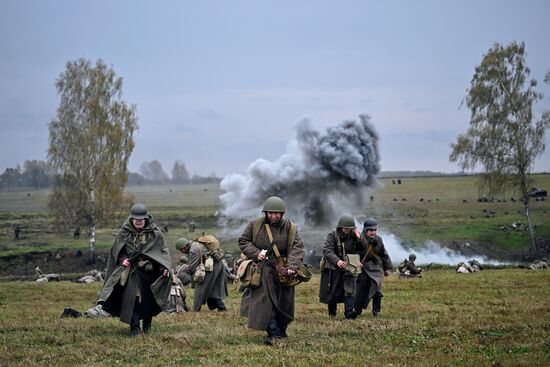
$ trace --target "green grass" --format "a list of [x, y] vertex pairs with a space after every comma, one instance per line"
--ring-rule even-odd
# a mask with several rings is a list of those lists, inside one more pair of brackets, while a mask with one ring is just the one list
[[[478, 246], [497, 249], [499, 253], [524, 252], [530, 248], [530, 239], [527, 231], [508, 230], [512, 223], [519, 222], [525, 224], [522, 203], [509, 201], [510, 197], [519, 195], [510, 192], [498, 199], [506, 199], [506, 202], [479, 203], [478, 176], [456, 176], [451, 177], [432, 177], [402, 178], [402, 184], [392, 184], [392, 179], [381, 179], [382, 186], [372, 191], [373, 199], [367, 203], [362, 214], [377, 216], [382, 228], [396, 235], [403, 241], [413, 246], [432, 240], [446, 244], [469, 242]], [[84, 229], [82, 239], [74, 242], [71, 229], [64, 233], [56, 233], [52, 227], [52, 220], [47, 211], [47, 200], [48, 190], [0, 192], [0, 256], [22, 254], [37, 251], [88, 248]], [[197, 232], [216, 233], [220, 231], [214, 213], [220, 209], [219, 196], [222, 192], [217, 184], [199, 185], [140, 186], [127, 188], [137, 201], [145, 203], [159, 225], [167, 221], [171, 230], [165, 235], [167, 243], [172, 246], [180, 236], [191, 237], [195, 235], [189, 232], [190, 221], [196, 222]], [[538, 240], [550, 239], [550, 199], [542, 202], [531, 201], [530, 208]], [[118, 219], [97, 229], [97, 247], [102, 248], [110, 247], [115, 232], [125, 218], [127, 213], [121, 213]], [[533, 186], [550, 189], [550, 174], [532, 174]], [[23, 241], [12, 241], [14, 225], [21, 226]], [[237, 251], [236, 239], [223, 239], [223, 245], [231, 251]], [[495, 211], [495, 217], [487, 218], [484, 209]]]
[[[337, 320], [327, 318], [325, 305], [318, 303], [319, 276], [315, 275], [310, 283], [299, 285], [297, 289], [296, 320], [289, 327], [290, 338], [273, 347], [261, 345], [265, 333], [247, 329], [245, 320], [237, 315], [241, 295], [232, 288], [227, 302], [229, 313], [210, 312], [164, 315], [154, 318], [152, 335], [131, 340], [127, 335], [129, 326], [115, 319], [60, 319], [63, 308], [69, 306], [82, 311], [92, 306], [99, 289], [98, 284], [84, 285], [66, 282], [41, 284], [26, 282], [0, 283], [0, 339], [3, 351], [0, 355], [0, 365], [21, 366], [55, 365], [63, 366], [84, 365], [213, 366], [254, 365], [271, 366], [340, 366], [361, 365], [470, 366], [474, 365], [529, 366], [546, 366], [550, 358], [550, 323], [548, 316], [550, 297], [550, 273], [546, 271], [531, 271], [524, 269], [501, 269], [469, 274], [457, 274], [452, 270], [437, 270], [426, 273], [423, 278], [403, 280], [392, 274], [385, 282], [382, 316], [374, 320], [368, 311], [356, 321], [343, 320], [341, 304]], [[188, 304], [193, 300], [189, 290]]]

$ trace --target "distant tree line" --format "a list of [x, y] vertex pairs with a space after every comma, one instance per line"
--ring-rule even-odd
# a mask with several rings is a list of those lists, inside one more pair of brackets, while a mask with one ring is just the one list
[[22, 169], [19, 164], [14, 168], [7, 168], [0, 176], [0, 189], [5, 190], [20, 188], [26, 188], [39, 189], [51, 187], [54, 181], [49, 166], [45, 161], [35, 160], [26, 160], [23, 165]]
[[[207, 176], [202, 176], [195, 174], [191, 176], [188, 172], [185, 165], [181, 160], [177, 160], [174, 164], [170, 176], [164, 171], [160, 162], [156, 160], [149, 162], [143, 162], [140, 166], [140, 172], [129, 172], [127, 186], [152, 185], [185, 184], [199, 184], [219, 182], [220, 179], [214, 172]], [[21, 168], [20, 164], [13, 168], [6, 168], [4, 172], [0, 175], [0, 189], [5, 191], [10, 190], [26, 188], [31, 189], [40, 189], [53, 187], [55, 180], [55, 176], [46, 161], [38, 160], [26, 160]]]

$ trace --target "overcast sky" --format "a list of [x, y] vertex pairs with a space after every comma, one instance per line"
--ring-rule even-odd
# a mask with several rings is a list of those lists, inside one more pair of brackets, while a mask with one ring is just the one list
[[[550, 1], [483, 1], [475, 0], [447, 1], [326, 1], [320, 0], [153, 1], [0, 0], [0, 172], [30, 159], [45, 159], [48, 145], [48, 124], [54, 116], [59, 102], [54, 81], [64, 70], [66, 61], [83, 57], [94, 61], [101, 58], [124, 79], [123, 97], [129, 104], [136, 104], [139, 128], [135, 135], [136, 146], [130, 162], [130, 171], [138, 171], [141, 162], [158, 159], [169, 174], [175, 160], [183, 160], [191, 173], [225, 175], [232, 172], [244, 173], [251, 162], [259, 158], [275, 160], [285, 152], [286, 144], [294, 134], [294, 123], [306, 116], [319, 131], [364, 113], [369, 114], [380, 138], [382, 170], [425, 170], [456, 172], [459, 167], [449, 163], [450, 144], [469, 126], [469, 110], [459, 107], [476, 66], [493, 43], [526, 42], [527, 63], [546, 98], [536, 108], [538, 117], [544, 108], [550, 108], [550, 88], [542, 82], [550, 66]], [[536, 171], [550, 171], [550, 137], [546, 136], [547, 152], [536, 163]]]

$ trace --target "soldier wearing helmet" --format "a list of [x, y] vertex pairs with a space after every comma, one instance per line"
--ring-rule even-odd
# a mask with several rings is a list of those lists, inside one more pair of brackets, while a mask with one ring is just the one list
[[344, 315], [346, 319], [354, 319], [358, 316], [354, 309], [354, 299], [356, 279], [357, 275], [346, 271], [346, 261], [349, 254], [359, 254], [363, 249], [363, 244], [360, 240], [360, 235], [359, 231], [356, 227], [354, 218], [350, 215], [342, 215], [338, 221], [336, 228], [327, 235], [323, 249], [323, 260], [324, 264], [321, 275], [320, 290], [319, 295], [321, 303], [327, 304], [329, 317], [336, 316], [338, 303], [344, 303]]
[[378, 225], [376, 219], [372, 217], [368, 217], [364, 222], [363, 230], [361, 234], [361, 241], [364, 245], [364, 249], [361, 253], [361, 258], [363, 265], [363, 269], [357, 280], [356, 288], [355, 311], [360, 315], [363, 309], [366, 309], [371, 299], [373, 300], [372, 311], [373, 316], [378, 316], [381, 311], [381, 301], [383, 296], [382, 289], [382, 285], [384, 277], [389, 275], [392, 267], [390, 258], [387, 252], [382, 239], [377, 233]]
[[[281, 198], [273, 196], [265, 200], [263, 207], [263, 216], [251, 221], [247, 226], [238, 240], [239, 246], [243, 254], [249, 259], [253, 259], [261, 264], [261, 285], [257, 288], [247, 288], [243, 295], [241, 306], [241, 316], [248, 317], [248, 327], [257, 330], [267, 330], [266, 344], [271, 345], [278, 339], [287, 337], [287, 326], [294, 318], [294, 302], [295, 296], [294, 287], [283, 287], [279, 280], [278, 269], [278, 262], [273, 250], [275, 245], [281, 257], [286, 258], [286, 269], [279, 266], [279, 270], [289, 276], [296, 276], [298, 270], [302, 264], [304, 256], [304, 245], [295, 225], [288, 219], [283, 218], [285, 211], [285, 205]], [[273, 239], [271, 242], [269, 231]]]
[[400, 276], [401, 277], [408, 278], [417, 277], [421, 277], [421, 273], [423, 269], [415, 265], [416, 255], [414, 254], [410, 254], [409, 257], [399, 264], [398, 268], [398, 272]]
[[[130, 336], [138, 336], [140, 332], [147, 333], [151, 331], [152, 317], [161, 312], [166, 302], [157, 303], [157, 300], [167, 300], [170, 289], [170, 278], [171, 260], [168, 250], [164, 244], [164, 239], [161, 231], [155, 224], [145, 205], [138, 203], [132, 206], [130, 215], [118, 232], [109, 254], [106, 275], [106, 280], [98, 298], [98, 304], [102, 305], [104, 310], [114, 316], [118, 316], [122, 322], [130, 324]], [[140, 320], [143, 320], [143, 327], [140, 329]]]

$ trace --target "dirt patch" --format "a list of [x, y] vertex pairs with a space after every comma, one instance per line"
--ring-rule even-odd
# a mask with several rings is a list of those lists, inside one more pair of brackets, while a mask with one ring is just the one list
[[6, 256], [0, 258], [0, 277], [4, 278], [23, 279], [36, 279], [36, 274], [35, 269], [38, 265], [44, 274], [50, 273], [63, 274], [83, 274], [93, 269], [105, 271], [109, 249], [96, 249], [95, 263], [88, 263], [88, 252], [79, 252], [76, 250], [64, 250], [56, 252], [33, 252], [22, 255]]
[[493, 245], [488, 243], [472, 241], [468, 242], [463, 242], [453, 241], [449, 243], [443, 243], [444, 246], [458, 253], [468, 257], [484, 256], [490, 259], [506, 262], [529, 262], [544, 257], [548, 257], [550, 254], [550, 239], [542, 239], [538, 241], [539, 251], [535, 253], [532, 249], [522, 250], [512, 250]]

